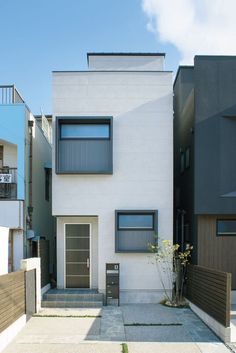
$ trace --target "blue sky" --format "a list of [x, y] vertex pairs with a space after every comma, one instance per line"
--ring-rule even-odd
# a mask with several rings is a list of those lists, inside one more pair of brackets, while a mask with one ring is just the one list
[[142, 9], [142, 0], [35, 0], [0, 0], [0, 84], [15, 84], [34, 114], [40, 113], [40, 107], [46, 115], [52, 113], [51, 98], [51, 70], [78, 70], [87, 69], [86, 52], [166, 52], [166, 69], [176, 71], [181, 56], [173, 44], [161, 43], [158, 38], [158, 31], [151, 32], [146, 28], [150, 18]]

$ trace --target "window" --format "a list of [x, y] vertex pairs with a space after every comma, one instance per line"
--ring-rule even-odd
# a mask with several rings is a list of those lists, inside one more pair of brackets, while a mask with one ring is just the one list
[[49, 168], [45, 168], [45, 200], [48, 201], [49, 201], [50, 197], [50, 172], [51, 172]]
[[108, 116], [100, 117], [63, 116], [56, 118], [56, 174], [113, 174], [113, 118]]
[[180, 156], [180, 173], [182, 174], [184, 172], [185, 166], [185, 155], [183, 151], [181, 151]]
[[236, 236], [236, 220], [217, 220], [217, 236]]
[[140, 211], [117, 210], [115, 213], [115, 230], [116, 252], [149, 252], [148, 248], [150, 244], [154, 243], [155, 240], [154, 235], [157, 231], [158, 214], [158, 210], [138, 210]]
[[60, 134], [61, 139], [109, 139], [110, 137], [110, 128], [109, 124], [93, 124], [95, 123], [87, 124], [80, 123], [76, 124], [61, 124], [61, 132], [60, 130], [61, 136]]
[[152, 214], [119, 214], [118, 217], [118, 228], [119, 230], [124, 229], [153, 229], [154, 225], [154, 215]]

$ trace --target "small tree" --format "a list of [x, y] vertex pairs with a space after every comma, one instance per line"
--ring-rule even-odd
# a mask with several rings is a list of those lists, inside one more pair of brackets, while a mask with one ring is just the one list
[[[178, 244], [172, 244], [172, 242], [168, 240], [161, 240], [158, 245], [158, 242], [149, 246], [150, 250], [154, 255], [154, 261], [156, 265], [159, 276], [165, 295], [165, 304], [171, 306], [180, 306], [184, 304], [183, 296], [184, 280], [185, 282], [187, 264], [189, 261], [193, 247], [191, 246], [183, 252], [179, 251], [180, 245]], [[157, 241], [157, 234], [155, 238]]]

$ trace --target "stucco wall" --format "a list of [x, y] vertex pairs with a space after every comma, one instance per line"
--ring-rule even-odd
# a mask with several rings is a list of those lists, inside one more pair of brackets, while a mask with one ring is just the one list
[[[96, 72], [74, 73], [53, 73], [53, 94], [54, 116], [88, 116], [114, 116], [113, 143], [113, 175], [55, 175], [53, 162], [53, 214], [58, 216], [83, 215], [98, 215], [98, 288], [103, 291], [105, 287], [105, 262], [121, 262], [121, 289], [126, 290], [156, 290], [161, 288], [155, 266], [151, 263], [149, 254], [115, 254], [115, 235], [114, 222], [116, 209], [157, 209], [159, 213], [159, 233], [161, 237], [172, 240], [173, 164], [173, 136], [172, 77], [171, 73], [161, 72]], [[58, 268], [63, 265], [58, 260]], [[52, 155], [55, 156], [55, 148]], [[61, 244], [61, 238], [57, 242]]]

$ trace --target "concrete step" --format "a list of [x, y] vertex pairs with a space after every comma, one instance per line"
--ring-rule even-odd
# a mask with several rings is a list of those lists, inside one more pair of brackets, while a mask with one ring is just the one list
[[101, 308], [103, 305], [103, 301], [89, 301], [83, 300], [85, 301], [79, 300], [43, 300], [41, 304], [42, 307], [55, 308]]
[[52, 293], [48, 292], [43, 295], [43, 300], [50, 301], [54, 301], [52, 300], [59, 301], [103, 301], [103, 294], [99, 293], [76, 293], [72, 294], [56, 293]]

